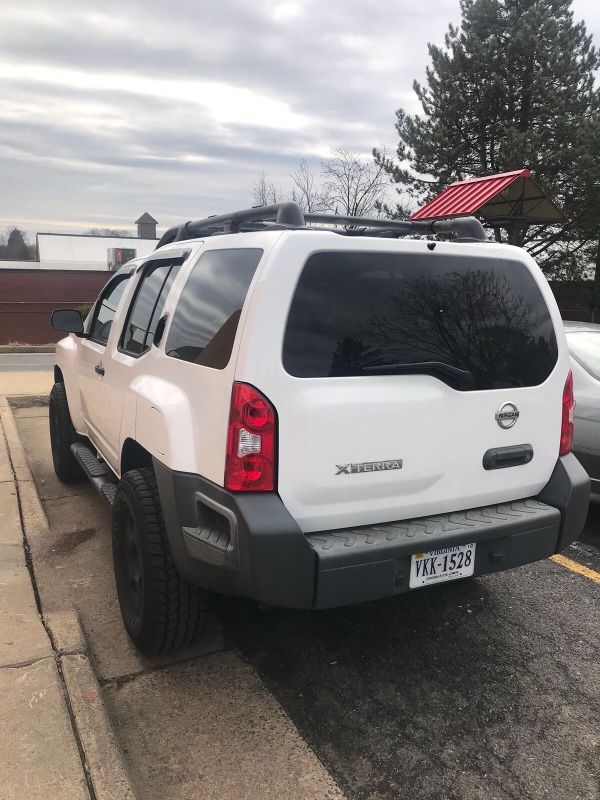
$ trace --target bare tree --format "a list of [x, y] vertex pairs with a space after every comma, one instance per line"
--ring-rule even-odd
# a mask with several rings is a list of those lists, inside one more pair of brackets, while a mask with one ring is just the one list
[[320, 212], [328, 210], [330, 206], [329, 200], [323, 190], [317, 183], [314, 175], [311, 171], [307, 161], [302, 159], [297, 170], [293, 172], [291, 176], [293, 184], [291, 192], [290, 199], [295, 202], [307, 213], [314, 212]]
[[261, 206], [271, 205], [283, 201], [283, 193], [267, 176], [265, 172], [262, 172], [253, 186], [252, 191], [253, 199], [256, 206]]
[[342, 148], [334, 148], [330, 159], [322, 162], [321, 174], [323, 181], [322, 188], [330, 210], [341, 215], [356, 216], [365, 216], [378, 214], [383, 205], [386, 187], [390, 181], [383, 166]]
[[86, 231], [86, 235], [99, 236], [109, 236], [127, 238], [131, 238], [132, 234], [123, 229], [119, 229], [106, 227], [102, 227], [98, 228], [92, 228]]
[[322, 162], [319, 176], [315, 176], [306, 160], [301, 161], [298, 168], [291, 174], [292, 186], [291, 191], [287, 195], [269, 179], [265, 172], [261, 173], [252, 188], [252, 193], [255, 205], [269, 205], [283, 201], [288, 198], [299, 205], [307, 214], [327, 211], [347, 216], [392, 215], [399, 213], [399, 209], [394, 211], [385, 205], [386, 189], [389, 183], [389, 179], [383, 166], [342, 148], [333, 148], [329, 159]]

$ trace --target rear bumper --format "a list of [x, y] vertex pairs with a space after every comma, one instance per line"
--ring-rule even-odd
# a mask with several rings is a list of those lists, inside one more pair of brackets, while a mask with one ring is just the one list
[[475, 575], [488, 574], [543, 559], [567, 547], [579, 536], [585, 521], [590, 495], [590, 480], [576, 458], [571, 455], [559, 459], [550, 480], [538, 497], [495, 506], [406, 521], [304, 535], [276, 494], [233, 494], [197, 475], [173, 472], [155, 460], [155, 469], [166, 526], [175, 563], [182, 576], [210, 591], [247, 596], [266, 603], [293, 608], [326, 608], [378, 599], [408, 591], [411, 554], [476, 541]]

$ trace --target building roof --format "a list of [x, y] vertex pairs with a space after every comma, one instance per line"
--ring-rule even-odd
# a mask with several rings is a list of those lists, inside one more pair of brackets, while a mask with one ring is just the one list
[[565, 216], [534, 179], [530, 170], [524, 169], [457, 182], [449, 186], [420, 209], [411, 215], [410, 219], [417, 220], [442, 219], [450, 217], [475, 215], [492, 225], [502, 225], [515, 220], [527, 221], [532, 224], [542, 224], [563, 223], [567, 221]]
[[143, 224], [147, 223], [152, 224], [158, 224], [158, 221], [153, 218], [148, 212], [144, 212], [144, 214], [137, 220], [136, 220], [135, 224]]
[[[148, 241], [147, 237], [130, 236], [129, 234], [124, 235], [108, 234], [81, 234], [67, 233], [45, 232], [38, 232], [35, 237], [43, 236], [64, 237], [68, 237], [92, 239], [114, 239], [140, 241]], [[155, 240], [159, 240], [157, 236]]]

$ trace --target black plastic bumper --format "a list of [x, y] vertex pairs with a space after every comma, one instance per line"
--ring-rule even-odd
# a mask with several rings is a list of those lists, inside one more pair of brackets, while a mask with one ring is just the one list
[[174, 560], [182, 577], [210, 591], [246, 596], [270, 604], [294, 608], [326, 608], [382, 598], [409, 590], [410, 559], [413, 553], [459, 544], [477, 543], [474, 575], [491, 573], [543, 559], [569, 546], [579, 535], [585, 522], [591, 482], [574, 455], [559, 458], [549, 482], [537, 497], [488, 507], [406, 521], [304, 535], [277, 494], [234, 494], [197, 475], [173, 472], [156, 460], [154, 464], [163, 512]]

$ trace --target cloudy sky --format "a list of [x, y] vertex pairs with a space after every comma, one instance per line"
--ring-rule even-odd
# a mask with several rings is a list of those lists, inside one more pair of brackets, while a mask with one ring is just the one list
[[[316, 168], [333, 145], [368, 154], [373, 146], [395, 147], [394, 111], [399, 105], [415, 111], [412, 79], [423, 79], [429, 41], [441, 43], [449, 22], [459, 22], [459, 0], [306, 0], [292, 1], [187, 0], [4, 0], [0, 5], [0, 228], [18, 223], [28, 231], [78, 231], [93, 226], [130, 227], [139, 214], [148, 209], [163, 226], [251, 204], [251, 186], [262, 170], [283, 186], [302, 157]], [[574, 9], [600, 44], [600, 0], [575, 0]]]

